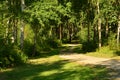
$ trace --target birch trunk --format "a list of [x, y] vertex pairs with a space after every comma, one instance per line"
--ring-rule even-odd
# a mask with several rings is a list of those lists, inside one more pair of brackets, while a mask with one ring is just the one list
[[108, 38], [109, 27], [108, 26], [108, 19], [106, 17], [106, 26], [105, 37]]
[[99, 44], [99, 50], [101, 47], [102, 42], [101, 37], [101, 22], [100, 13], [99, 0], [97, 2], [97, 11], [99, 16], [98, 19], [98, 32]]
[[91, 23], [89, 21], [88, 26], [88, 36], [87, 34], [88, 38], [87, 36], [88, 40], [88, 44], [90, 41], [90, 29]]
[[93, 26], [94, 30], [94, 37], [93, 38], [95, 44], [97, 41], [97, 25], [96, 24]]
[[[21, 30], [20, 41], [21, 49], [23, 49], [24, 45], [23, 46], [24, 42], [24, 23], [21, 15], [21, 25], [20, 32]], [[21, 0], [21, 12], [23, 12], [25, 7], [25, 3], [24, 0]]]
[[118, 24], [117, 35], [117, 47], [119, 50], [119, 47], [120, 43], [119, 45], [120, 39], [120, 14], [119, 16]]
[[60, 24], [59, 27], [59, 39], [62, 40], [62, 24]]

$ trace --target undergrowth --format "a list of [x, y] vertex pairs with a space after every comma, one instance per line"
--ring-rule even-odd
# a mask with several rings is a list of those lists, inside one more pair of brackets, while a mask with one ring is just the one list
[[119, 56], [117, 53], [117, 51], [115, 50], [110, 49], [110, 47], [109, 46], [105, 46], [100, 49], [98, 49], [94, 52], [88, 52], [86, 55], [98, 57], [109, 58], [111, 58]]

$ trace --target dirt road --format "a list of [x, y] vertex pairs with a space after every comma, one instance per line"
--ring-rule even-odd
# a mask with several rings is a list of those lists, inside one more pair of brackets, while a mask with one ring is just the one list
[[[116, 60], [111, 58], [101, 58], [89, 56], [87, 56], [83, 54], [79, 54], [75, 53], [71, 50], [66, 51], [64, 52], [65, 51], [61, 51], [60, 57], [62, 58], [69, 59], [67, 60], [78, 62], [79, 64], [86, 65], [97, 65], [106, 66], [104, 67], [108, 68], [112, 70], [109, 74], [111, 75], [110, 80], [120, 80], [120, 60]], [[70, 44], [70, 45], [66, 45], [69, 46], [71, 48], [72, 48], [74, 47], [79, 45], [72, 44], [74, 45]]]

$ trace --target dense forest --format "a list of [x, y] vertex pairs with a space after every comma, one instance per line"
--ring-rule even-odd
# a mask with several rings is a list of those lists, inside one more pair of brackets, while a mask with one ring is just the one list
[[100, 50], [102, 47], [107, 46], [109, 49], [114, 51], [114, 53], [119, 53], [120, 51], [120, 0], [0, 0], [0, 67], [8, 67], [18, 65], [26, 62], [26, 61], [29, 57], [38, 56], [44, 51], [49, 51], [58, 48], [63, 44], [61, 43], [77, 43], [82, 44], [82, 51], [85, 52], [90, 52], [98, 50], [96, 49]]

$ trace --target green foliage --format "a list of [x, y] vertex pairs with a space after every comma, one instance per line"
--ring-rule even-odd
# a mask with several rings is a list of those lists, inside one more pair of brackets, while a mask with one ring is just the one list
[[18, 65], [20, 65], [26, 62], [27, 61], [27, 57], [17, 46], [7, 45], [5, 46], [3, 46], [0, 51], [0, 66], [3, 67], [10, 67], [13, 66], [11, 67]]
[[60, 40], [54, 39], [48, 39], [46, 42], [48, 46], [50, 46], [52, 48], [57, 48], [61, 46], [62, 42]]
[[111, 50], [117, 50], [117, 45], [115, 43], [117, 42], [116, 35], [117, 34], [112, 33], [111, 34], [108, 39], [108, 44]]
[[59, 47], [60, 45], [61, 47], [61, 43], [62, 44], [60, 40], [53, 38], [48, 38], [44, 40], [43, 38], [41, 42], [38, 42], [37, 46], [36, 47], [38, 52], [40, 53], [42, 51], [51, 51], [51, 50]]
[[4, 46], [2, 45], [5, 44], [5, 36], [4, 38], [5, 34], [4, 36], [5, 31], [5, 27], [4, 29], [0, 24], [0, 45], [1, 43], [0, 47]]
[[32, 43], [29, 41], [25, 40], [24, 43], [24, 49], [23, 50], [24, 54], [25, 54], [30, 57], [32, 56], [34, 51], [34, 47], [33, 43]]
[[111, 50], [109, 46], [105, 46], [99, 49], [95, 49], [97, 50], [94, 52], [90, 52], [86, 54], [86, 55], [98, 57], [105, 58], [111, 58], [115, 57], [119, 55], [116, 51], [117, 50]]
[[46, 38], [45, 36], [39, 37], [37, 37], [37, 41], [35, 45], [33, 41], [31, 43], [31, 41], [27, 39], [29, 36], [27, 36], [25, 40], [24, 43], [24, 50], [23, 48], [24, 53], [28, 55], [29, 57], [33, 57], [33, 53], [34, 54], [36, 54], [34, 56], [42, 56], [42, 52], [46, 52], [47, 53], [51, 51], [51, 50], [59, 47], [60, 45], [61, 47], [62, 42], [59, 40], [55, 38], [50, 38], [52, 37], [48, 38], [49, 37]]
[[33, 3], [30, 7], [30, 11], [29, 9], [25, 11], [31, 15], [29, 16], [28, 20], [31, 24], [34, 20], [37, 20], [39, 25], [43, 27], [45, 26], [45, 24], [49, 23], [50, 20], [57, 20], [55, 21], [59, 20], [59, 18], [57, 14], [56, 13], [55, 8], [56, 10], [56, 5], [55, 4], [40, 2], [35, 2], [37, 3]]
[[32, 56], [32, 55], [34, 51], [34, 33], [30, 25], [28, 23], [25, 27], [24, 34], [25, 39], [24, 42], [24, 47], [23, 52], [28, 56]]
[[114, 50], [109, 50], [111, 49], [107, 46], [105, 46], [103, 47], [99, 50], [97, 50], [99, 53], [104, 54], [113, 54], [114, 57]]
[[84, 29], [81, 29], [79, 33], [76, 35], [79, 37], [79, 41], [82, 45], [82, 50], [86, 52], [95, 51], [97, 47], [97, 44], [93, 41], [92, 37], [94, 36], [92, 36], [93, 34], [91, 30], [90, 31], [89, 36], [90, 34], [89, 41], [88, 40], [88, 29], [86, 28], [82, 28]]
[[81, 43], [87, 42], [87, 28], [82, 28], [84, 29], [80, 29], [82, 30], [77, 34]]
[[94, 41], [90, 41], [88, 42], [84, 42], [82, 45], [82, 50], [85, 52], [91, 52], [96, 50], [97, 46], [97, 43], [96, 45]]

